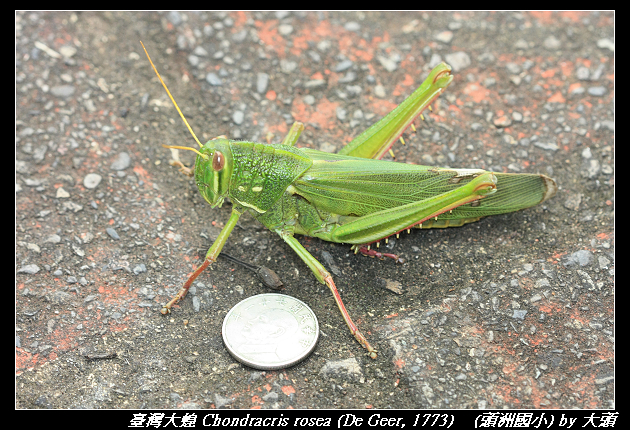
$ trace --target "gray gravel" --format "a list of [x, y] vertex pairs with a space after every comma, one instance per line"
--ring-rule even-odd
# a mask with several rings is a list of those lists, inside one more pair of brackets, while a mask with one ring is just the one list
[[[16, 408], [614, 408], [614, 14], [607, 12], [541, 15], [536, 13], [194, 12], [34, 12], [16, 13]], [[227, 242], [225, 251], [252, 264], [267, 265], [283, 277], [285, 292], [309, 304], [319, 318], [322, 334], [316, 351], [300, 365], [282, 371], [258, 372], [234, 361], [221, 343], [221, 323], [226, 312], [246, 296], [268, 292], [252, 273], [220, 259], [198, 279], [187, 298], [166, 318], [158, 310], [200, 262], [229, 216], [229, 205], [211, 210], [192, 181], [168, 163], [172, 153], [161, 144], [196, 146], [152, 71], [138, 40], [143, 41], [186, 117], [202, 142], [220, 134], [264, 143], [269, 132], [278, 143], [295, 119], [306, 123], [298, 145], [335, 151], [403, 100], [438, 61], [450, 61], [456, 78], [443, 96], [395, 149], [396, 161], [546, 174], [558, 180], [559, 193], [543, 205], [517, 213], [490, 218], [459, 228], [413, 232], [390, 245], [407, 262], [401, 265], [354, 255], [348, 247], [300, 237], [304, 247], [336, 269], [335, 279], [351, 315], [379, 352], [378, 360], [370, 360], [348, 332], [330, 295], [278, 236], [244, 216]], [[83, 349], [111, 358], [87, 361]], [[180, 150], [181, 161], [190, 166], [195, 154]]]

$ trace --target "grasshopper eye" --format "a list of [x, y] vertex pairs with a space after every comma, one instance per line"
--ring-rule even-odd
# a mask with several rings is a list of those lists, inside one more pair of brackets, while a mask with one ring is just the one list
[[224, 167], [225, 161], [225, 159], [223, 155], [220, 151], [215, 151], [213, 156], [212, 163], [212, 167], [215, 172], [221, 171]]

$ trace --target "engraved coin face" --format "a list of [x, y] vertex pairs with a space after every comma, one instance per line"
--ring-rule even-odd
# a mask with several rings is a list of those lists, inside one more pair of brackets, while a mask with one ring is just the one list
[[246, 299], [237, 304], [229, 311], [224, 320], [222, 331], [224, 343], [232, 356], [245, 365], [262, 370], [272, 370], [285, 368], [297, 364], [309, 355], [315, 347], [319, 336], [319, 328], [317, 318], [311, 309], [303, 302], [290, 296], [279, 294], [270, 293], [257, 295]]

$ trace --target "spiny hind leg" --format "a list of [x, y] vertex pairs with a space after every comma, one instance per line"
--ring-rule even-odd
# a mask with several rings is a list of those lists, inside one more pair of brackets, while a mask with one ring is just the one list
[[[456, 219], [438, 219], [437, 216], [406, 229], [407, 233], [410, 233], [410, 228], [419, 229], [439, 228], [458, 227], [471, 222], [477, 221], [482, 217], [476, 217]], [[380, 252], [371, 247], [375, 244], [376, 248], [379, 248], [380, 242], [379, 241], [368, 244], [358, 245], [352, 245], [351, 250], [353, 250], [355, 254], [359, 252], [364, 255], [374, 258], [384, 259], [385, 257], [394, 259], [398, 263], [404, 264], [405, 260], [396, 254]], [[396, 234], [396, 238], [399, 238], [400, 232]], [[387, 237], [384, 239], [387, 244], [388, 239]], [[448, 212], [452, 213], [452, 210]]]
[[381, 159], [390, 149], [393, 143], [399, 139], [407, 127], [411, 126], [416, 117], [421, 116], [424, 109], [428, 107], [444, 90], [452, 81], [451, 67], [442, 62], [432, 70], [427, 78], [413, 93], [391, 112], [361, 134], [339, 151], [339, 154], [365, 158]]

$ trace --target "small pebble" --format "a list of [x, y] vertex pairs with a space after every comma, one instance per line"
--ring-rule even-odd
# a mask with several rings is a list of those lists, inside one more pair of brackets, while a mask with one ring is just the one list
[[451, 31], [442, 31], [435, 36], [435, 40], [447, 44], [451, 42], [453, 38], [453, 32]]
[[40, 269], [37, 265], [33, 264], [29, 264], [20, 268], [17, 272], [18, 273], [34, 274], [39, 273]]
[[222, 80], [214, 73], [208, 73], [206, 76], [206, 80], [210, 85], [215, 86], [221, 86], [222, 84]]
[[97, 187], [103, 178], [99, 175], [94, 173], [89, 173], [91, 174], [86, 175], [83, 182], [84, 186], [89, 189], [93, 189]]
[[111, 169], [117, 171], [121, 171], [126, 169], [130, 166], [131, 162], [131, 160], [129, 154], [125, 152], [121, 152], [116, 159], [111, 165]]
[[606, 88], [602, 86], [597, 86], [595, 87], [591, 87], [587, 89], [588, 94], [593, 96], [600, 97], [606, 94]]
[[113, 239], [115, 240], [119, 240], [120, 238], [116, 231], [112, 228], [111, 227], [106, 229], [107, 234]]
[[56, 198], [69, 198], [70, 196], [70, 194], [62, 187], [60, 187], [57, 189]]
[[451, 65], [453, 72], [458, 72], [470, 66], [471, 62], [470, 56], [465, 52], [461, 51], [445, 55], [446, 62]]

